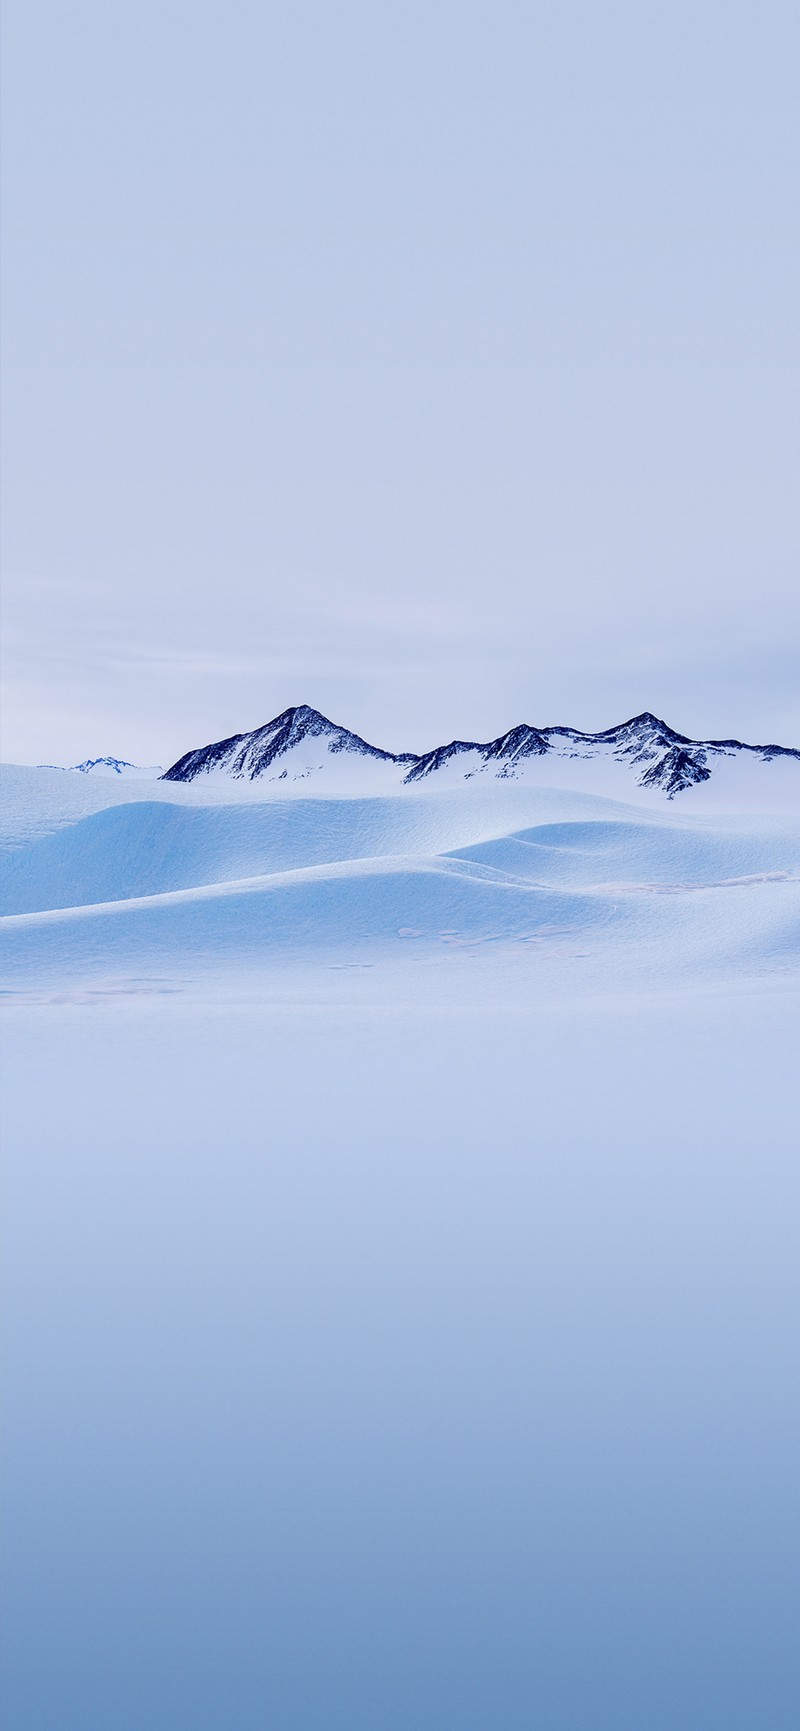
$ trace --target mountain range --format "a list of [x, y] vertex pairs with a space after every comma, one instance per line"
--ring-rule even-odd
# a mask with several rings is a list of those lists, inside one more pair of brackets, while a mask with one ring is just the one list
[[800, 766], [800, 750], [775, 744], [751, 745], [735, 739], [697, 741], [677, 732], [649, 711], [601, 732], [589, 733], [567, 726], [536, 727], [522, 723], [487, 743], [457, 739], [423, 754], [389, 752], [372, 744], [307, 705], [289, 708], [263, 726], [189, 751], [164, 773], [162, 780], [187, 783], [202, 777], [253, 782], [343, 781], [370, 785], [456, 785], [476, 778], [546, 782], [551, 785], [598, 785], [598, 775], [619, 790], [624, 782], [646, 795], [672, 799], [708, 781], [723, 768], [769, 765]]

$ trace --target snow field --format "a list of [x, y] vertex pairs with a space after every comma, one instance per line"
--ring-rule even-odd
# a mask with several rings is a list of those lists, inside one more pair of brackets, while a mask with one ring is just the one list
[[265, 1731], [442, 1731], [642, 1731], [795, 1731], [798, 1681], [792, 1521], [800, 1431], [796, 1375], [798, 829], [784, 818], [696, 816], [509, 784], [375, 800], [286, 799], [30, 771], [9, 778], [2, 936], [6, 1278], [6, 1719], [17, 1731]]
[[433, 1004], [419, 964], [405, 1011], [391, 991], [358, 1007], [352, 989], [377, 973], [331, 972], [340, 1001], [320, 1001], [310, 972], [296, 1001], [201, 1002], [187, 994], [43, 1002], [5, 1012], [6, 1422], [6, 1723], [23, 1731], [265, 1731], [409, 1731], [528, 1731], [795, 1731], [798, 1681], [795, 1508], [798, 1448], [796, 1039], [786, 995], [763, 991], [576, 1003]]
[[108, 974], [250, 970], [295, 958], [305, 966], [348, 957], [390, 965], [414, 938], [416, 956], [443, 945], [488, 948], [503, 961], [508, 946], [530, 946], [530, 990], [558, 990], [681, 977], [700, 982], [797, 966], [800, 859], [799, 828], [786, 818], [691, 818], [621, 806], [594, 796], [514, 786], [366, 800], [291, 799], [208, 803], [163, 797], [174, 784], [160, 784], [158, 797], [119, 801], [113, 781], [90, 783], [91, 791], [112, 790], [106, 808], [85, 814], [85, 779], [76, 777], [72, 821], [52, 772], [28, 772], [40, 777], [38, 823], [53, 826], [36, 840], [30, 785], [10, 815], [9, 834], [17, 840], [4, 860], [2, 893], [4, 969], [7, 988]]

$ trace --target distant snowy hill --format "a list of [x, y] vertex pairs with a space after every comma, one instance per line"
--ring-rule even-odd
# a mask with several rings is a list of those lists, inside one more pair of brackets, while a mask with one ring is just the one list
[[[121, 776], [128, 780], [133, 779], [151, 780], [161, 775], [161, 765], [139, 766], [112, 756], [106, 756], [86, 760], [76, 765], [68, 766], [69, 772], [98, 777]], [[41, 768], [54, 768], [60, 766], [44, 765]]]
[[657, 804], [714, 782], [712, 805], [745, 803], [763, 809], [784, 809], [800, 803], [800, 750], [769, 744], [756, 747], [736, 740], [695, 741], [677, 732], [649, 711], [596, 735], [561, 726], [539, 729], [522, 723], [489, 743], [456, 740], [422, 755], [388, 752], [371, 745], [307, 706], [289, 709], [260, 729], [188, 752], [164, 774], [167, 781], [188, 782], [201, 777], [285, 783], [322, 781], [325, 792], [388, 790], [401, 784], [451, 787], [473, 780], [514, 780], [537, 786], [562, 786], [610, 797], [646, 799]]

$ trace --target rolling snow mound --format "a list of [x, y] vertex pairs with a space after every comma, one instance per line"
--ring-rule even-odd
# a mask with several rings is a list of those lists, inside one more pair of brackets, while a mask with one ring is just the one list
[[[649, 811], [574, 792], [509, 785], [349, 800], [297, 799], [234, 802], [160, 784], [158, 797], [120, 800], [113, 781], [106, 808], [67, 816], [58, 784], [44, 781], [36, 823], [27, 805], [29, 841], [20, 841], [19, 811], [11, 821], [15, 847], [5, 857], [0, 905], [8, 990], [17, 991], [32, 980], [178, 973], [182, 978], [296, 962], [333, 966], [384, 966], [413, 955], [416, 970], [441, 966], [447, 955], [516, 957], [528, 990], [553, 991], [569, 979], [575, 988], [599, 990], [613, 981], [712, 980], [795, 968], [800, 940], [800, 828], [789, 820], [738, 817], [716, 820]], [[48, 789], [56, 802], [48, 817]]]
[[[463, 803], [450, 799], [442, 811], [429, 801], [413, 805], [401, 800], [306, 802], [192, 809], [150, 802], [111, 807], [12, 854], [6, 861], [0, 893], [0, 914], [11, 915], [121, 901], [315, 867], [328, 868], [401, 854], [462, 862], [464, 868], [555, 888], [592, 889], [598, 886], [689, 887], [766, 874], [800, 875], [800, 850], [794, 830], [772, 827], [761, 833], [734, 828], [726, 831], [588, 815], [490, 836], [460, 847], [447, 845], [475, 826], [476, 813], [464, 813]], [[584, 802], [566, 801], [578, 810]], [[482, 827], [492, 828], [490, 815]]]

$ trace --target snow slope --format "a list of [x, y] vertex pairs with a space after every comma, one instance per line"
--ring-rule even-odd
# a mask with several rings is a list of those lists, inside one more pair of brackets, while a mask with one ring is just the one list
[[40, 823], [47, 824], [46, 799], [52, 796], [52, 832], [21, 843], [19, 807], [11, 822], [17, 845], [5, 857], [1, 895], [6, 976], [15, 991], [29, 978], [53, 980], [109, 972], [223, 973], [297, 960], [341, 966], [348, 957], [406, 968], [409, 938], [417, 956], [493, 945], [505, 956], [530, 956], [527, 988], [602, 988], [603, 981], [721, 977], [794, 967], [797, 955], [800, 846], [798, 826], [787, 819], [693, 817], [626, 806], [583, 794], [508, 784], [359, 800], [292, 799], [213, 803], [181, 800], [186, 790], [160, 783], [158, 799], [137, 798], [67, 820], [61, 783], [41, 784]]
[[489, 997], [490, 968], [445, 952], [461, 990], [444, 1008], [432, 967], [418, 972], [399, 1003], [397, 975], [349, 967], [271, 984], [260, 996], [176, 993], [164, 981], [56, 991], [4, 1010], [4, 1569], [9, 1604], [2, 1669], [8, 1731], [515, 1731], [796, 1731], [798, 1686], [795, 1525], [800, 1426], [797, 1401], [797, 1037], [786, 992], [677, 994], [554, 1005], [551, 995]]
[[[118, 776], [126, 780], [152, 780], [161, 774], [161, 765], [139, 766], [125, 760], [121, 760], [113, 756], [104, 756], [92, 759], [88, 759], [78, 764], [69, 766], [69, 772], [96, 777], [109, 777]], [[46, 765], [39, 767], [56, 768], [60, 766]]]
[[112, 806], [11, 853], [5, 863], [0, 891], [0, 913], [20, 913], [142, 896], [300, 868], [400, 854], [431, 857], [447, 853], [513, 877], [586, 887], [598, 882], [701, 883], [757, 873], [800, 871], [797, 831], [787, 820], [698, 827], [583, 796], [516, 789], [480, 800], [449, 792], [434, 799], [393, 798], [353, 801], [292, 801], [188, 808], [158, 801]]
[[800, 823], [784, 816], [697, 814], [690, 799], [648, 806], [486, 776], [446, 789], [432, 777], [379, 798], [280, 797], [261, 781], [136, 782], [30, 768], [5, 775], [2, 950], [5, 1355], [6, 1722], [20, 1731], [195, 1731], [339, 1728], [589, 1731], [795, 1731], [798, 1676], [792, 1527], [800, 1437], [797, 1403], [797, 1016], [800, 949]]

